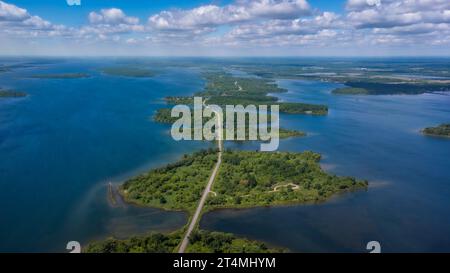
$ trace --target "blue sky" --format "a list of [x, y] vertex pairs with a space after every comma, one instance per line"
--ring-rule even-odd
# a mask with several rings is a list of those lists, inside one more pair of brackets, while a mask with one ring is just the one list
[[0, 55], [170, 55], [245, 56], [253, 55], [336, 56], [436, 55], [450, 55], [450, 1], [446, 0], [217, 0], [213, 1], [199, 0], [187, 1], [165, 0], [140, 1], [112, 0], [81, 0], [81, 6], [68, 6], [65, 0], [0, 0]]
[[[68, 6], [65, 0], [17, 0], [13, 1], [5, 1], [17, 6], [26, 8], [31, 14], [36, 14], [53, 22], [63, 24], [75, 26], [85, 24], [88, 20], [88, 16], [89, 12], [106, 8], [120, 8], [128, 14], [144, 19], [150, 14], [159, 12], [164, 10], [177, 9], [191, 9], [203, 5], [212, 4], [225, 5], [233, 2], [229, 0], [219, 0], [215, 1], [201, 0], [189, 0], [185, 1], [175, 0], [129, 1], [131, 0], [81, 0], [82, 5], [78, 6]], [[309, 2], [313, 7], [338, 12], [342, 12], [345, 5], [345, 0], [311, 0]]]
[[181, 8], [193, 8], [202, 4], [217, 3], [226, 3], [231, 1], [209, 1], [193, 0], [189, 1], [171, 0], [153, 0], [149, 1], [117, 0], [81, 0], [81, 6], [71, 6], [67, 5], [66, 0], [17, 0], [15, 1], [4, 1], [16, 5], [25, 8], [33, 14], [37, 14], [42, 17], [55, 23], [71, 25], [81, 25], [88, 22], [88, 16], [89, 12], [106, 8], [119, 8], [128, 14], [144, 19], [149, 16], [149, 14], [158, 12], [166, 9]]

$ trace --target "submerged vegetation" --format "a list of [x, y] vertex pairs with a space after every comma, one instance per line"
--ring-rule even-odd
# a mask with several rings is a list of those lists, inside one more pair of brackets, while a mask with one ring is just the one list
[[113, 76], [133, 77], [140, 78], [146, 78], [155, 76], [156, 74], [155, 72], [149, 69], [144, 68], [140, 67], [128, 66], [120, 66], [116, 67], [107, 67], [102, 69], [101, 71], [105, 74]]
[[423, 129], [422, 132], [423, 134], [428, 135], [435, 136], [439, 136], [450, 137], [450, 124], [441, 124], [441, 125], [434, 127], [428, 127]]
[[[103, 241], [93, 242], [87, 245], [82, 252], [91, 253], [171, 253], [176, 252], [182, 238], [182, 231], [177, 231], [169, 234], [154, 233], [144, 236], [137, 236], [123, 240], [113, 238], [109, 238]], [[215, 232], [200, 230], [193, 233], [190, 238], [190, 243], [186, 252], [205, 253], [266, 253], [285, 252], [285, 249], [277, 248], [270, 248], [264, 243], [237, 237], [229, 233]]]

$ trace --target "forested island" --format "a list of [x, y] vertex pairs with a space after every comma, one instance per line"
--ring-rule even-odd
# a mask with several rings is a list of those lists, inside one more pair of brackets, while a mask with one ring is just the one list
[[[325, 173], [319, 165], [320, 155], [312, 152], [295, 153], [283, 152], [268, 152], [236, 151], [228, 150], [223, 153], [222, 164], [212, 190], [215, 193], [210, 195], [207, 203], [210, 208], [231, 207], [244, 207], [289, 204], [298, 204], [322, 202], [334, 195], [340, 193], [367, 188], [367, 181], [362, 181], [349, 177], [341, 177]], [[217, 159], [217, 151], [213, 148], [185, 156], [178, 162], [151, 171], [126, 181], [120, 189], [126, 201], [160, 208], [193, 211], [209, 178], [212, 169]]]
[[[206, 85], [203, 91], [195, 93], [194, 96], [202, 97], [206, 100], [207, 104], [215, 104], [223, 107], [226, 105], [253, 105], [257, 106], [262, 105], [279, 105], [280, 113], [319, 115], [326, 115], [328, 112], [328, 107], [325, 105], [321, 105], [302, 103], [293, 103], [279, 102], [277, 98], [267, 94], [272, 93], [277, 93], [286, 92], [287, 90], [279, 87], [275, 82], [269, 79], [255, 78], [244, 78], [236, 77], [224, 72], [217, 72], [213, 73], [204, 73], [203, 77], [207, 80]], [[182, 104], [193, 105], [193, 96], [189, 97], [179, 97], [165, 97], [166, 102], [170, 104]]]
[[130, 77], [141, 78], [147, 78], [155, 76], [156, 74], [155, 72], [149, 69], [141, 67], [127, 66], [115, 66], [111, 67], [101, 68], [101, 72], [107, 75], [114, 76]]
[[362, 88], [345, 87], [341, 88], [333, 89], [332, 94], [343, 95], [368, 95], [369, 93], [366, 89]]
[[4, 90], [0, 88], [0, 98], [15, 98], [26, 97], [27, 95], [27, 93], [21, 91], [11, 90]]
[[[171, 109], [167, 108], [161, 108], [156, 111], [152, 119], [157, 122], [171, 124], [175, 122], [179, 118], [175, 117], [171, 117]], [[279, 139], [283, 139], [291, 137], [301, 137], [306, 136], [306, 133], [301, 131], [283, 128], [279, 128]], [[245, 133], [245, 139], [248, 139], [249, 131], [248, 120], [246, 120]], [[237, 123], [235, 119], [234, 129], [235, 127], [235, 140], [237, 133]], [[223, 121], [224, 129], [226, 126], [226, 115], [225, 114]], [[203, 124], [209, 119], [207, 118], [203, 118]], [[191, 127], [191, 137], [193, 137], [193, 130]], [[257, 134], [257, 139], [260, 139], [259, 132]], [[191, 120], [194, 120], [193, 113], [192, 114]], [[270, 132], [270, 125], [269, 123], [268, 128]], [[270, 117], [267, 118], [270, 120]]]
[[90, 77], [90, 75], [86, 73], [60, 73], [58, 74], [42, 74], [34, 75], [30, 76], [30, 78], [41, 79], [75, 79], [86, 78]]
[[422, 132], [423, 134], [433, 136], [437, 136], [450, 137], [450, 123], [448, 124], [442, 124], [438, 126], [432, 127], [428, 127], [423, 129]]
[[350, 81], [345, 83], [346, 87], [333, 90], [332, 93], [334, 94], [367, 95], [390, 95], [399, 94], [408, 95], [421, 94], [429, 92], [440, 91], [450, 91], [450, 84], [442, 84], [434, 83], [436, 84], [424, 83], [392, 83], [372, 82], [354, 81]]
[[[93, 242], [87, 245], [82, 251], [86, 253], [171, 253], [176, 252], [183, 235], [181, 231], [177, 231], [168, 234], [160, 233], [153, 233], [143, 236], [137, 236], [123, 240], [113, 238], [109, 238], [103, 241]], [[237, 237], [232, 234], [227, 233], [199, 230], [194, 232], [190, 238], [190, 243], [185, 252], [198, 253], [268, 253], [285, 252], [288, 250], [281, 248], [270, 248], [264, 243]]]

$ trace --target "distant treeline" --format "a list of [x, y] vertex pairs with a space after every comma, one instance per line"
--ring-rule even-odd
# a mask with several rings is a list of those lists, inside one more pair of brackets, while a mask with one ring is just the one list
[[344, 84], [350, 88], [338, 88], [333, 91], [334, 94], [357, 94], [380, 95], [405, 94], [411, 95], [416, 94], [421, 94], [429, 92], [440, 91], [450, 91], [450, 84], [424, 83], [379, 83], [375, 82], [353, 81], [349, 81]]

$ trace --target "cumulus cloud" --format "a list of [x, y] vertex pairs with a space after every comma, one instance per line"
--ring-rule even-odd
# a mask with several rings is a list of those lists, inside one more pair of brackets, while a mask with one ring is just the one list
[[109, 9], [103, 9], [99, 12], [101, 13], [91, 12], [89, 14], [89, 19], [90, 23], [95, 24], [108, 24], [112, 25], [121, 24], [127, 24], [134, 25], [139, 23], [139, 19], [135, 17], [130, 17], [125, 15], [125, 14], [121, 9], [115, 8], [111, 8]]
[[351, 23], [358, 28], [389, 28], [401, 26], [407, 26], [424, 23], [450, 23], [450, 1], [446, 0], [396, 0], [398, 1], [388, 0], [381, 1], [376, 5], [370, 5], [368, 0], [349, 0], [347, 3], [347, 9], [350, 11], [347, 16], [350, 24]]
[[88, 18], [90, 25], [82, 26], [75, 34], [78, 38], [90, 39], [95, 38], [102, 41], [109, 40], [117, 42], [121, 39], [117, 39], [117, 35], [137, 32], [138, 33], [145, 30], [144, 26], [139, 24], [139, 18], [126, 15], [121, 9], [115, 8], [111, 8], [109, 9], [102, 9], [98, 12], [89, 12]]
[[44, 35], [45, 36], [62, 36], [66, 35], [71, 29], [61, 25], [55, 25], [46, 20], [45, 20], [40, 17], [35, 15], [31, 15], [27, 10], [16, 6], [12, 4], [10, 4], [0, 1], [0, 32], [6, 33], [13, 36], [33, 36], [35, 37]]
[[11, 21], [21, 21], [26, 19], [30, 16], [26, 10], [18, 7], [17, 6], [0, 1], [0, 22]]
[[164, 10], [148, 16], [146, 23], [140, 23], [139, 18], [131, 16], [118, 8], [102, 9], [88, 13], [88, 23], [78, 27], [67, 27], [63, 25], [56, 25], [36, 15], [30, 14], [27, 10], [0, 0], [0, 33], [24, 37], [68, 37], [91, 44], [99, 43], [109, 43], [112, 47], [117, 44], [138, 46], [161, 45], [180, 48], [185, 47], [195, 48], [206, 47], [215, 48], [222, 47], [237, 48], [300, 48], [310, 46], [314, 48], [327, 48], [339, 46], [345, 48], [383, 45], [388, 46], [435, 45], [450, 45], [450, 1], [446, 0], [346, 0], [345, 12], [337, 13], [314, 8], [305, 0], [236, 0], [226, 5], [201, 5], [191, 9], [180, 9]]
[[244, 24], [236, 27], [230, 32], [230, 36], [236, 38], [245, 39], [250, 38], [254, 39], [259, 38], [268, 38], [283, 35], [299, 35], [316, 34], [322, 31], [336, 28], [343, 24], [339, 21], [339, 16], [331, 12], [326, 12], [311, 18], [296, 19], [290, 20], [280, 20], [280, 19], [251, 24]]
[[346, 6], [348, 12], [346, 16], [346, 24], [355, 28], [354, 34], [364, 35], [363, 39], [368, 41], [372, 44], [395, 45], [402, 45], [406, 46], [424, 44], [441, 44], [448, 42], [450, 33], [450, 1], [446, 0], [381, 0], [377, 1], [357, 0], [348, 0]]
[[149, 17], [148, 21], [151, 27], [161, 30], [188, 30], [202, 28], [209, 28], [221, 25], [239, 23], [263, 18], [268, 19], [280, 19], [297, 18], [303, 15], [310, 14], [310, 7], [306, 0], [239, 0], [234, 3], [222, 7], [214, 5], [206, 5], [187, 10], [180, 10], [164, 11]]

